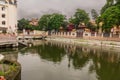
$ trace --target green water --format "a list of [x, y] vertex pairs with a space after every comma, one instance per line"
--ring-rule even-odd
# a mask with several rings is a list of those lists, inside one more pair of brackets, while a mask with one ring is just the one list
[[22, 68], [21, 75], [21, 80], [120, 80], [120, 54], [119, 52], [109, 51], [104, 51], [101, 49], [87, 48], [85, 45], [84, 47], [80, 46], [68, 45], [59, 43], [51, 42], [50, 43], [46, 43], [41, 45], [35, 46], [29, 48], [25, 48], [17, 51], [19, 53], [12, 53], [14, 52], [9, 53], [10, 57], [11, 55], [15, 55], [16, 60], [21, 63]]

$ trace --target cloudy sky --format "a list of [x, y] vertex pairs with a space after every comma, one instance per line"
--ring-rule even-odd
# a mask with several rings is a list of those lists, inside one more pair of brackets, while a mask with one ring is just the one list
[[106, 0], [18, 0], [18, 19], [23, 18], [23, 17], [26, 18], [35, 18], [39, 17], [38, 18], [42, 15], [48, 13], [57, 12], [67, 15], [67, 17], [68, 17], [72, 16], [75, 11], [75, 9], [80, 8], [85, 10], [89, 13], [91, 10], [92, 9], [97, 9], [95, 10], [100, 11], [101, 7], [104, 5]]

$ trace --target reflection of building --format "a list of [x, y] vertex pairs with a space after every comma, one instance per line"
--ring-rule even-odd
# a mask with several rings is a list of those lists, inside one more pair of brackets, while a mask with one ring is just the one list
[[36, 19], [33, 18], [33, 19], [29, 21], [29, 24], [34, 26], [38, 26], [38, 21], [40, 20]]
[[0, 0], [0, 28], [2, 32], [4, 27], [4, 30], [6, 30], [6, 32], [11, 33], [16, 33], [17, 31], [17, 26], [16, 28], [17, 24], [17, 7], [16, 0]]

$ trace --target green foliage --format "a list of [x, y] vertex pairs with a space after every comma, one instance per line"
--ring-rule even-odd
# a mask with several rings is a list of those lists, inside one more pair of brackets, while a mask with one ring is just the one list
[[50, 14], [46, 14], [42, 16], [39, 21], [39, 28], [41, 29], [45, 29], [46, 31], [49, 27], [49, 24], [51, 15]]
[[102, 15], [109, 7], [117, 5], [120, 5], [120, 0], [106, 0], [106, 4], [102, 7], [101, 12]]
[[24, 19], [18, 20], [18, 30], [20, 30], [27, 29], [29, 26], [29, 21], [23, 18]]
[[96, 10], [94, 8], [93, 10], [92, 8], [91, 13], [93, 20], [96, 20], [98, 16], [98, 14]]
[[0, 76], [4, 76], [6, 74], [4, 72], [0, 71]]
[[113, 6], [108, 8], [101, 16], [102, 20], [104, 24], [103, 26], [105, 26], [102, 28], [106, 28], [104, 29], [109, 28], [110, 28], [114, 26], [115, 25], [119, 26], [120, 24], [120, 5], [116, 5], [118, 6]]
[[39, 23], [40, 29], [49, 30], [55, 29], [59, 29], [60, 26], [64, 25], [65, 21], [65, 19], [66, 19], [64, 15], [58, 13], [54, 13], [52, 14], [48, 14], [44, 15], [40, 18]]
[[97, 26], [94, 25], [90, 22], [87, 23], [87, 28], [91, 30], [92, 31], [96, 31], [97, 27]]
[[74, 19], [72, 16], [70, 19], [69, 17], [69, 22], [74, 24], [78, 24], [77, 20], [74, 16]]
[[[5, 76], [11, 73], [12, 72], [18, 70], [15, 68], [17, 68], [16, 64], [12, 63], [14, 64], [9, 64], [8, 63], [9, 67], [7, 71], [0, 71], [0, 76]], [[5, 65], [7, 64], [2, 64], [2, 68], [5, 68]]]
[[88, 12], [87, 14], [84, 10], [80, 9], [77, 9], [74, 15], [74, 17], [70, 18], [69, 21], [70, 22], [74, 24], [79, 25], [79, 23], [86, 23], [84, 24], [88, 23], [89, 19], [89, 17]]
[[29, 24], [29, 20], [22, 18], [24, 19], [18, 20], [18, 30], [20, 30], [20, 31], [24, 29], [29, 30], [40, 30], [40, 27], [38, 26], [31, 25]]
[[103, 22], [103, 26], [102, 24], [103, 30], [109, 30], [109, 32], [111, 28], [115, 25], [115, 26], [119, 26], [120, 24], [120, 0], [106, 0], [106, 3], [104, 7], [103, 5], [103, 8], [101, 10], [101, 15], [98, 19], [97, 17], [97, 23], [100, 24], [98, 23]]
[[65, 20], [65, 16], [61, 14], [55, 13], [51, 15], [50, 24], [51, 28], [54, 29], [59, 29], [60, 25], [61, 27], [62, 25], [63, 24]]
[[107, 9], [107, 8], [111, 7], [114, 3], [114, 0], [106, 0], [106, 4], [103, 6], [101, 10], [101, 14], [103, 14]]

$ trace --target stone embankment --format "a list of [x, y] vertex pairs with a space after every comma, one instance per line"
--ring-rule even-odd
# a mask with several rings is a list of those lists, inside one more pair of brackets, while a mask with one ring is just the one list
[[120, 42], [112, 41], [107, 41], [99, 40], [95, 40], [81, 39], [77, 39], [79, 38], [73, 39], [67, 38], [63, 38], [59, 37], [61, 38], [55, 37], [51, 37], [46, 39], [49, 41], [54, 41], [61, 42], [67, 44], [81, 45], [85, 46], [96, 47], [100, 47], [101, 49], [101, 47], [105, 49], [107, 48], [108, 50], [111, 49], [115, 49], [119, 50], [120, 46]]
[[15, 35], [7, 34], [0, 34], [0, 47], [14, 47], [18, 46], [17, 39]]

